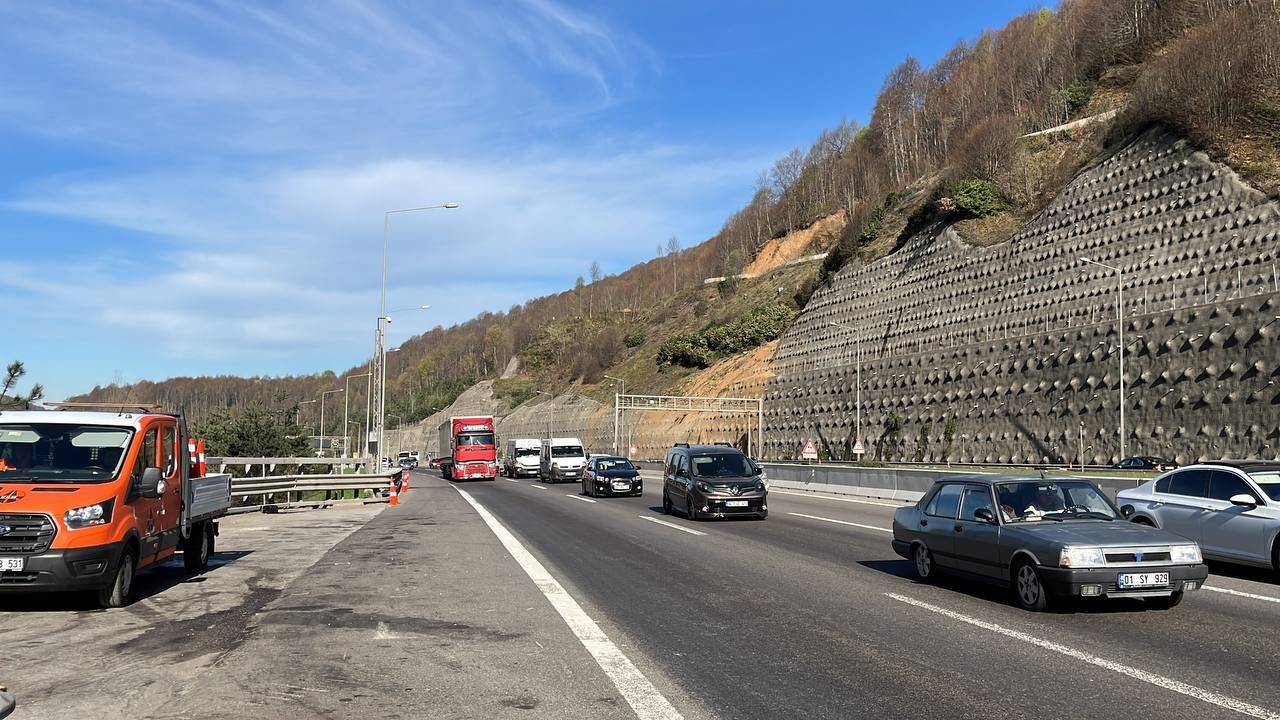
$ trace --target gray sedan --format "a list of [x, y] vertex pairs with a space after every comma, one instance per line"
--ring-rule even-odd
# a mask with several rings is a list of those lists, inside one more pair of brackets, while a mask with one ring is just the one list
[[1280, 574], [1280, 461], [1218, 461], [1187, 466], [1162, 475], [1136, 488], [1120, 492], [1117, 498], [1122, 510], [1133, 522], [1161, 528], [1198, 542], [1207, 558], [1271, 569]]
[[1053, 479], [997, 476], [970, 476], [940, 479], [916, 505], [895, 510], [892, 547], [900, 555], [911, 560], [919, 578], [929, 582], [941, 570], [1012, 588], [1015, 601], [1026, 610], [1042, 610], [1064, 597], [1139, 597], [1158, 609], [1176, 606], [1187, 591], [1198, 589], [1208, 575], [1197, 543], [1155, 528], [1123, 522], [1111, 501], [1092, 483], [1082, 479]]

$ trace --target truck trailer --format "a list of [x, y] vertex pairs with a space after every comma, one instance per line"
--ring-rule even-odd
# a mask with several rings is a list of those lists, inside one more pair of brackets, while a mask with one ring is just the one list
[[498, 475], [497, 452], [495, 433], [495, 420], [493, 416], [468, 416], [464, 417], [453, 417], [439, 425], [439, 447], [443, 456], [440, 462], [441, 471], [444, 478], [452, 480], [464, 480], [471, 479], [494, 480]]
[[227, 512], [232, 496], [229, 474], [206, 475], [183, 417], [151, 405], [122, 406], [85, 403], [49, 404], [62, 408], [55, 411], [0, 411], [0, 592], [85, 591], [104, 607], [123, 607], [131, 601], [135, 573], [166, 561], [181, 550], [185, 568], [190, 573], [201, 573], [207, 566], [218, 530], [216, 519]]

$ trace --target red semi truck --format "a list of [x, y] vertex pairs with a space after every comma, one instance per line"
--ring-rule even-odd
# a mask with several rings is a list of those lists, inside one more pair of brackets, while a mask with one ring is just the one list
[[493, 416], [471, 416], [467, 417], [453, 417], [439, 426], [439, 450], [442, 456], [440, 463], [442, 474], [446, 479], [455, 480], [475, 479], [494, 480], [498, 473], [495, 433], [495, 420]]

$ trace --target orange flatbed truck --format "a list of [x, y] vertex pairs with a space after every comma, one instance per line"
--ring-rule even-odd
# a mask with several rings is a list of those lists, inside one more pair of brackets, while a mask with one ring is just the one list
[[230, 476], [204, 474], [182, 415], [158, 411], [158, 406], [63, 403], [53, 411], [0, 411], [0, 592], [88, 591], [103, 607], [121, 607], [130, 603], [135, 573], [168, 560], [181, 550], [186, 571], [198, 573], [206, 569], [218, 531], [216, 519], [230, 508]]

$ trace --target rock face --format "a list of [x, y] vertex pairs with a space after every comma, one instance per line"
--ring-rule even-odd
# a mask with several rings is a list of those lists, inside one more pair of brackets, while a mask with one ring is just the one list
[[[1276, 457], [1280, 439], [1280, 280], [1280, 208], [1176, 137], [1153, 130], [1077, 177], [1058, 198], [1008, 242], [985, 249], [966, 245], [947, 227], [927, 228], [889, 256], [867, 265], [850, 264], [818, 292], [781, 340], [765, 404], [766, 458], [796, 457], [806, 438], [817, 440], [825, 456], [848, 457], [856, 434], [855, 361], [861, 348], [861, 431], [871, 458], [1003, 462], [1113, 462], [1121, 456], [1120, 412], [1124, 411], [1124, 455], [1149, 454], [1185, 461], [1227, 457]], [[1085, 257], [1123, 271], [1123, 305], [1119, 300], [1120, 272], [1083, 262]], [[1125, 348], [1121, 392], [1121, 331]]]

